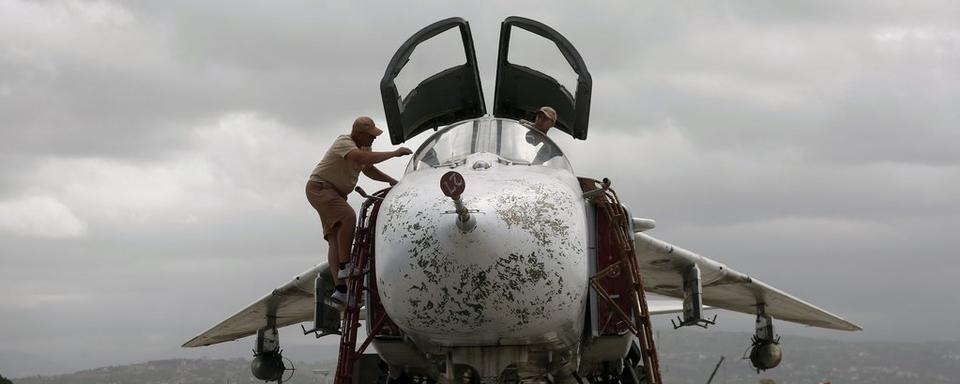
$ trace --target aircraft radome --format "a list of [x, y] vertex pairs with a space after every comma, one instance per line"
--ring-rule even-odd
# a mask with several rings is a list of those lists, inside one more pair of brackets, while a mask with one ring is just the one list
[[[773, 319], [838, 330], [860, 330], [857, 325], [708, 258], [649, 236], [646, 232], [656, 226], [654, 220], [637, 218], [619, 200], [608, 181], [577, 177], [563, 153], [550, 138], [524, 125], [542, 105], [552, 106], [559, 115], [554, 129], [582, 140], [587, 138], [592, 81], [584, 62], [574, 46], [552, 28], [527, 18], [509, 17], [502, 23], [492, 115], [487, 113], [469, 24], [461, 18], [444, 19], [413, 34], [391, 58], [380, 84], [390, 140], [396, 145], [427, 131], [435, 131], [413, 155], [402, 179], [392, 188], [368, 195], [360, 210], [352, 264], [359, 276], [350, 280], [351, 299], [342, 312], [327, 300], [333, 290], [328, 264], [317, 265], [183, 345], [189, 347], [210, 345], [257, 334], [253, 375], [267, 381], [283, 381], [285, 367], [276, 328], [311, 321], [317, 338], [336, 329], [343, 330], [336, 383], [386, 381], [392, 383], [425, 382], [588, 382], [662, 383], [649, 319], [652, 314], [683, 312], [675, 326], [707, 326], [713, 322], [703, 316], [704, 306], [756, 315], [757, 320], [750, 361], [759, 371], [777, 366], [782, 358]], [[447, 30], [459, 31], [466, 62], [430, 76], [401, 98], [394, 81], [418, 45]], [[572, 93], [545, 73], [509, 62], [510, 33], [520, 29], [553, 42], [578, 77]], [[646, 291], [681, 299], [684, 305], [659, 308], [646, 302]], [[356, 335], [360, 320], [366, 321], [367, 335]], [[371, 344], [377, 353], [363, 353]]]

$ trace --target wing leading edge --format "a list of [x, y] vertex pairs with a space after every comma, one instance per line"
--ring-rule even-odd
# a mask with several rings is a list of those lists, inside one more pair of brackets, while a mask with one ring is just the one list
[[194, 347], [205, 346], [234, 340], [251, 335], [256, 334], [258, 330], [268, 325], [268, 318], [274, 318], [276, 328], [313, 320], [314, 312], [314, 288], [316, 276], [322, 273], [324, 277], [329, 273], [327, 263], [322, 263], [300, 274], [287, 283], [269, 293], [237, 313], [183, 344], [182, 347]]
[[723, 264], [639, 232], [635, 236], [636, 251], [646, 291], [677, 298], [683, 298], [683, 287], [682, 271], [694, 264], [700, 268], [702, 276], [703, 300], [704, 304], [714, 307], [750, 314], [756, 314], [758, 304], [764, 304], [766, 314], [778, 319], [817, 327], [849, 331], [863, 330], [860, 326], [744, 274], [729, 268]]

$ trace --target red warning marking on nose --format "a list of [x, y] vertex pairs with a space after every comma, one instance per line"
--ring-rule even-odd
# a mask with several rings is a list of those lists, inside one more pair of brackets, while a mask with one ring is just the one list
[[465, 182], [462, 175], [460, 173], [453, 171], [449, 171], [442, 176], [440, 180], [440, 188], [445, 195], [452, 198], [457, 198], [462, 194], [465, 189]]

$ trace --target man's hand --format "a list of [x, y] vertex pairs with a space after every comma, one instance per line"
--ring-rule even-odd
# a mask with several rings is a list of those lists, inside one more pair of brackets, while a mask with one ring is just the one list
[[412, 154], [412, 151], [408, 148], [405, 147], [401, 147], [393, 151], [395, 157], [399, 157]]

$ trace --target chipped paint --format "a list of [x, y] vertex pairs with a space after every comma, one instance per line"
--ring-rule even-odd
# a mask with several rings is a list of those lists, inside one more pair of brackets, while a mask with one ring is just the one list
[[[453, 209], [452, 201], [442, 195], [436, 183], [442, 173], [450, 169], [424, 170], [409, 175], [385, 199], [377, 227], [377, 273], [380, 291], [388, 314], [410, 335], [439, 344], [458, 343], [509, 343], [511, 339], [538, 342], [576, 342], [582, 327], [584, 302], [587, 288], [586, 229], [583, 205], [576, 180], [569, 172], [542, 167], [492, 165], [490, 169], [480, 171], [462, 170], [468, 186], [463, 196], [467, 208], [477, 209], [477, 228], [468, 234], [457, 231], [454, 214], [442, 214]], [[483, 178], [474, 177], [476, 172], [484, 172]]]

